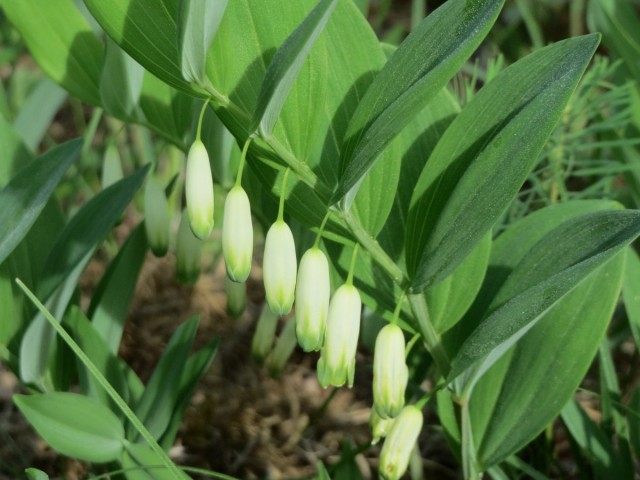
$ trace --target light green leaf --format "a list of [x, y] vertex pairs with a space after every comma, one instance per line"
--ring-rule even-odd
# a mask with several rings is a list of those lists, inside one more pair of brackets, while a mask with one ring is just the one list
[[125, 442], [125, 447], [120, 462], [122, 466], [126, 471], [125, 475], [128, 480], [188, 480], [191, 478], [181, 471], [177, 477], [163, 465], [162, 458], [155, 452], [143, 444]]
[[340, 182], [332, 197], [333, 201], [340, 200], [360, 181], [390, 142], [413, 118], [449, 81], [478, 46], [493, 24], [503, 4], [503, 0], [449, 0], [425, 19], [399, 47], [375, 79], [360, 102], [352, 117], [345, 134], [344, 145], [341, 154], [341, 171]]
[[587, 65], [598, 43], [597, 34], [567, 40], [536, 51], [503, 71], [480, 91], [452, 123], [436, 147], [420, 177], [413, 195], [408, 221], [407, 242], [407, 265], [414, 291], [419, 291], [444, 279], [490, 229], [515, 196], [538, 158], [538, 154], [555, 126], [570, 95]]
[[266, 72], [261, 88], [249, 130], [251, 132], [259, 131], [262, 136], [269, 137], [295, 80], [303, 64], [330, 17], [338, 0], [320, 0], [317, 5], [279, 48], [273, 57]]
[[95, 105], [100, 105], [99, 84], [103, 49], [92, 29], [72, 0], [48, 0], [44, 2], [37, 0], [0, 0], [0, 5], [10, 21], [16, 27], [37, 63], [47, 75], [73, 95], [88, 103]]
[[106, 111], [112, 115], [125, 119], [132, 118], [139, 101], [143, 83], [144, 69], [120, 48], [114, 41], [107, 37], [106, 46], [106, 53], [100, 81], [100, 93], [102, 104]]
[[182, 76], [187, 82], [195, 83], [202, 87], [206, 86], [208, 82], [205, 71], [207, 54], [222, 18], [227, 4], [227, 0], [180, 0], [180, 14], [178, 20], [179, 30], [178, 34]]
[[[189, 352], [191, 348], [200, 319], [196, 316], [185, 322], [176, 329], [162, 355], [150, 379], [140, 400], [134, 410], [136, 414], [154, 437], [158, 440], [166, 430], [172, 419], [172, 414], [179, 400], [181, 392], [179, 388], [167, 388], [167, 385], [179, 385], [187, 362]], [[135, 429], [131, 427], [128, 433], [130, 437], [136, 435]]]
[[104, 340], [110, 351], [117, 355], [128, 310], [135, 291], [137, 280], [148, 249], [144, 226], [141, 224], [131, 233], [114, 259], [93, 294], [88, 311], [89, 316], [95, 329]]
[[26, 468], [25, 472], [27, 476], [28, 480], [49, 480], [49, 476], [44, 472], [40, 470], [33, 468]]
[[41, 142], [54, 117], [67, 98], [67, 93], [56, 84], [48, 78], [44, 78], [37, 85], [21, 107], [15, 119], [14, 124], [15, 131], [19, 134], [30, 151], [36, 152], [38, 146]]
[[95, 463], [105, 463], [118, 459], [122, 452], [124, 437], [124, 429], [119, 419], [106, 407], [87, 397], [78, 394], [62, 392], [44, 394], [30, 395], [13, 395], [14, 402], [40, 435], [55, 450], [64, 455]]
[[52, 149], [20, 170], [16, 176], [11, 179], [10, 183], [0, 191], [0, 204], [4, 206], [0, 211], [0, 223], [3, 227], [0, 237], [0, 264], [9, 255], [22, 239], [36, 220], [38, 216], [45, 206], [47, 200], [69, 166], [75, 159], [79, 153], [82, 142], [79, 138], [68, 142]]
[[470, 389], [475, 381], [519, 339], [536, 324], [545, 313], [593, 272], [608, 261], [640, 234], [640, 212], [611, 210], [591, 213], [565, 221], [537, 242], [512, 271], [496, 297], [500, 306], [491, 312], [477, 327], [461, 346], [452, 363], [450, 381], [464, 373], [470, 374], [465, 380], [465, 389]]

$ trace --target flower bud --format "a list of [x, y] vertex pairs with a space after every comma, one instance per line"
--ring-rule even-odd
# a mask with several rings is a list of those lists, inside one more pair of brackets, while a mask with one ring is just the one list
[[289, 227], [283, 220], [277, 220], [268, 231], [265, 242], [263, 266], [263, 278], [267, 302], [273, 313], [279, 315], [285, 315], [290, 312], [294, 301], [297, 263], [294, 239]]
[[373, 375], [373, 389], [374, 407], [379, 416], [383, 418], [396, 417], [403, 408], [405, 399], [405, 392], [408, 380], [408, 370], [405, 360], [405, 341], [403, 332], [397, 325], [388, 324], [379, 331], [375, 345]]
[[120, 156], [117, 147], [110, 143], [106, 148], [103, 161], [102, 178], [102, 189], [105, 189], [120, 180], [124, 177], [122, 167]]
[[213, 182], [210, 164], [206, 148], [200, 140], [196, 140], [192, 145], [188, 154], [186, 172], [185, 188], [186, 194], [186, 200], [189, 223], [194, 234], [202, 240], [206, 239], [210, 234], [213, 228], [214, 218], [214, 201]]
[[178, 232], [176, 246], [176, 270], [178, 280], [184, 283], [195, 283], [200, 273], [201, 249], [202, 241], [195, 237], [188, 223], [187, 215], [183, 212]]
[[300, 262], [297, 279], [295, 303], [296, 333], [298, 341], [303, 350], [307, 352], [319, 350], [322, 346], [324, 340], [326, 320], [329, 306], [330, 294], [329, 266], [325, 254], [316, 246], [306, 251]]
[[375, 408], [371, 408], [369, 423], [373, 438], [371, 444], [374, 445], [378, 443], [380, 439], [384, 438], [389, 432], [394, 421], [394, 419], [390, 418], [381, 418], [376, 412]]
[[416, 407], [411, 405], [403, 408], [399, 416], [394, 420], [383, 446], [380, 456], [380, 462], [379, 473], [381, 477], [386, 480], [399, 480], [407, 470], [412, 450], [417, 440], [423, 425], [423, 416], [421, 411]]
[[225, 277], [225, 287], [227, 298], [227, 312], [231, 318], [239, 318], [245, 310], [246, 304], [246, 284], [232, 281], [229, 277]]
[[144, 223], [147, 240], [151, 249], [155, 256], [160, 257], [164, 256], [168, 250], [169, 242], [170, 225], [169, 208], [163, 185], [156, 177], [149, 177], [146, 182], [144, 196], [144, 210], [145, 218]]
[[257, 323], [255, 332], [252, 341], [251, 354], [254, 360], [258, 363], [262, 363], [272, 350], [279, 317], [271, 312], [270, 308], [265, 304], [262, 309], [260, 316]]
[[222, 237], [222, 245], [227, 274], [230, 279], [236, 282], [244, 282], [248, 278], [251, 268], [253, 248], [253, 230], [249, 199], [241, 186], [234, 186], [229, 192], [225, 201]]
[[357, 346], [360, 326], [361, 300], [357, 290], [352, 284], [344, 284], [336, 290], [330, 302], [324, 344], [321, 351], [321, 355], [317, 366], [319, 382], [325, 389], [328, 385], [341, 386], [347, 381], [350, 388], [353, 384], [355, 369], [355, 357]]

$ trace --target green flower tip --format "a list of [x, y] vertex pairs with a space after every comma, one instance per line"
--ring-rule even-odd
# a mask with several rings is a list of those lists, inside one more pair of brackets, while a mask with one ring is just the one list
[[408, 467], [411, 452], [415, 445], [423, 425], [423, 416], [421, 411], [415, 406], [405, 406], [398, 417], [394, 420], [383, 446], [380, 457], [380, 464], [379, 471], [380, 477], [386, 480], [399, 480], [404, 474]]
[[250, 274], [253, 252], [253, 231], [250, 204], [247, 194], [241, 186], [234, 186], [228, 193], [225, 203], [222, 231], [222, 245], [227, 274], [230, 279], [236, 282], [245, 282]]
[[265, 242], [263, 266], [263, 278], [267, 302], [273, 313], [277, 315], [286, 315], [291, 311], [294, 300], [296, 281], [297, 262], [294, 239], [289, 227], [283, 220], [278, 220], [272, 225], [267, 234]]
[[371, 408], [369, 423], [372, 434], [372, 445], [377, 444], [382, 438], [386, 437], [390, 430], [394, 420], [390, 418], [381, 418], [376, 412], [375, 408]]
[[186, 200], [189, 223], [194, 234], [199, 238], [203, 240], [209, 236], [213, 228], [214, 220], [214, 201], [213, 182], [209, 158], [204, 144], [200, 141], [196, 140], [191, 147], [187, 158], [187, 162], [185, 186]]
[[144, 224], [148, 243], [154, 255], [158, 257], [162, 257], [167, 253], [169, 245], [170, 221], [169, 208], [163, 185], [160, 180], [154, 177], [149, 177], [146, 183], [144, 194], [144, 209], [145, 219]]
[[377, 337], [374, 352], [373, 387], [374, 407], [379, 416], [383, 418], [396, 417], [401, 411], [404, 406], [405, 398], [405, 392], [408, 380], [408, 370], [405, 360], [405, 340], [403, 332], [397, 325], [389, 324], [382, 328]]
[[307, 352], [320, 350], [324, 340], [326, 321], [329, 307], [330, 293], [329, 264], [325, 255], [318, 247], [313, 247], [305, 252], [300, 262], [297, 279], [295, 300], [296, 324], [296, 335], [299, 343], [303, 350]]
[[330, 302], [326, 328], [324, 345], [321, 350], [321, 355], [317, 366], [319, 382], [325, 389], [328, 385], [341, 386], [347, 383], [350, 388], [353, 384], [355, 369], [355, 357], [360, 327], [361, 301], [358, 290], [352, 284], [344, 284], [336, 290]]

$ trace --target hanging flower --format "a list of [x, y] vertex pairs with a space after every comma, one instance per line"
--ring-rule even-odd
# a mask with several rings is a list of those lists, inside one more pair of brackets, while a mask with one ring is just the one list
[[147, 179], [144, 194], [144, 210], [145, 218], [144, 223], [147, 240], [152, 251], [155, 256], [160, 257], [164, 256], [168, 252], [169, 241], [170, 225], [169, 208], [163, 185], [156, 177], [151, 177]]
[[294, 239], [289, 226], [282, 220], [277, 220], [268, 231], [265, 242], [263, 266], [263, 278], [267, 302], [273, 313], [279, 315], [286, 315], [291, 311], [294, 300], [296, 281], [297, 262]]
[[194, 234], [202, 240], [206, 239], [210, 234], [213, 228], [214, 220], [214, 202], [213, 181], [209, 159], [206, 148], [200, 140], [195, 140], [189, 151], [187, 159], [185, 188], [186, 196], [186, 201], [189, 223]]
[[353, 384], [355, 369], [355, 358], [360, 326], [361, 300], [357, 289], [348, 282], [337, 289], [330, 302], [325, 338], [317, 368], [320, 383], [325, 389], [328, 385], [341, 386], [347, 382], [350, 388]]
[[403, 408], [405, 399], [405, 392], [408, 380], [408, 370], [405, 360], [405, 341], [403, 331], [396, 324], [388, 324], [379, 331], [375, 345], [373, 375], [373, 389], [374, 407], [379, 416], [383, 418], [396, 417]]
[[380, 462], [379, 473], [382, 478], [386, 480], [398, 480], [403, 476], [408, 467], [411, 452], [415, 445], [423, 425], [423, 416], [421, 410], [412, 405], [404, 407], [399, 416], [394, 420], [390, 430], [385, 440], [380, 456]]
[[325, 333], [325, 328], [329, 305], [330, 293], [329, 266], [325, 254], [317, 247], [313, 247], [306, 251], [301, 260], [298, 272], [295, 303], [296, 311], [296, 333], [298, 341], [303, 350], [307, 352], [319, 350], [322, 346]]
[[242, 186], [234, 186], [228, 193], [225, 203], [222, 231], [222, 247], [228, 277], [235, 282], [245, 282], [249, 275], [251, 268], [253, 249], [253, 229], [249, 199]]

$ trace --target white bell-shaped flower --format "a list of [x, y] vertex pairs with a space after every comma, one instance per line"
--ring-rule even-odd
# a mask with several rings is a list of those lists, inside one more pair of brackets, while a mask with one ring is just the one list
[[373, 389], [374, 407], [379, 416], [383, 418], [396, 417], [404, 407], [406, 386], [408, 381], [408, 370], [405, 359], [405, 339], [402, 330], [396, 324], [388, 324], [379, 331], [375, 344], [373, 374]]
[[243, 188], [235, 185], [228, 193], [225, 203], [222, 231], [222, 248], [228, 277], [235, 282], [244, 282], [248, 278], [251, 269], [253, 250], [253, 230], [249, 198]]
[[267, 233], [265, 242], [263, 266], [263, 278], [267, 302], [273, 313], [277, 315], [286, 315], [291, 311], [294, 301], [296, 281], [297, 262], [294, 239], [289, 226], [282, 220], [277, 220], [271, 227]]
[[158, 178], [152, 176], [148, 178], [145, 186], [144, 197], [144, 210], [145, 218], [144, 223], [147, 240], [152, 251], [155, 256], [160, 257], [164, 256], [168, 250], [169, 243], [170, 223], [169, 208], [163, 185]]
[[299, 343], [303, 350], [307, 352], [319, 350], [323, 344], [330, 297], [329, 265], [324, 252], [317, 247], [313, 247], [306, 251], [300, 262], [297, 279], [295, 303], [296, 317], [296, 335]]
[[187, 212], [188, 212], [189, 223], [194, 234], [202, 240], [206, 239], [210, 234], [213, 228], [214, 220], [214, 199], [213, 182], [211, 168], [207, 151], [204, 145], [200, 140], [195, 140], [188, 153], [187, 161], [185, 187]]
[[390, 430], [385, 440], [380, 456], [380, 462], [379, 473], [381, 477], [386, 480], [397, 480], [401, 478], [407, 470], [410, 458], [411, 452], [415, 445], [423, 425], [423, 416], [421, 411], [416, 407], [411, 405], [403, 408], [399, 416], [394, 420]]

